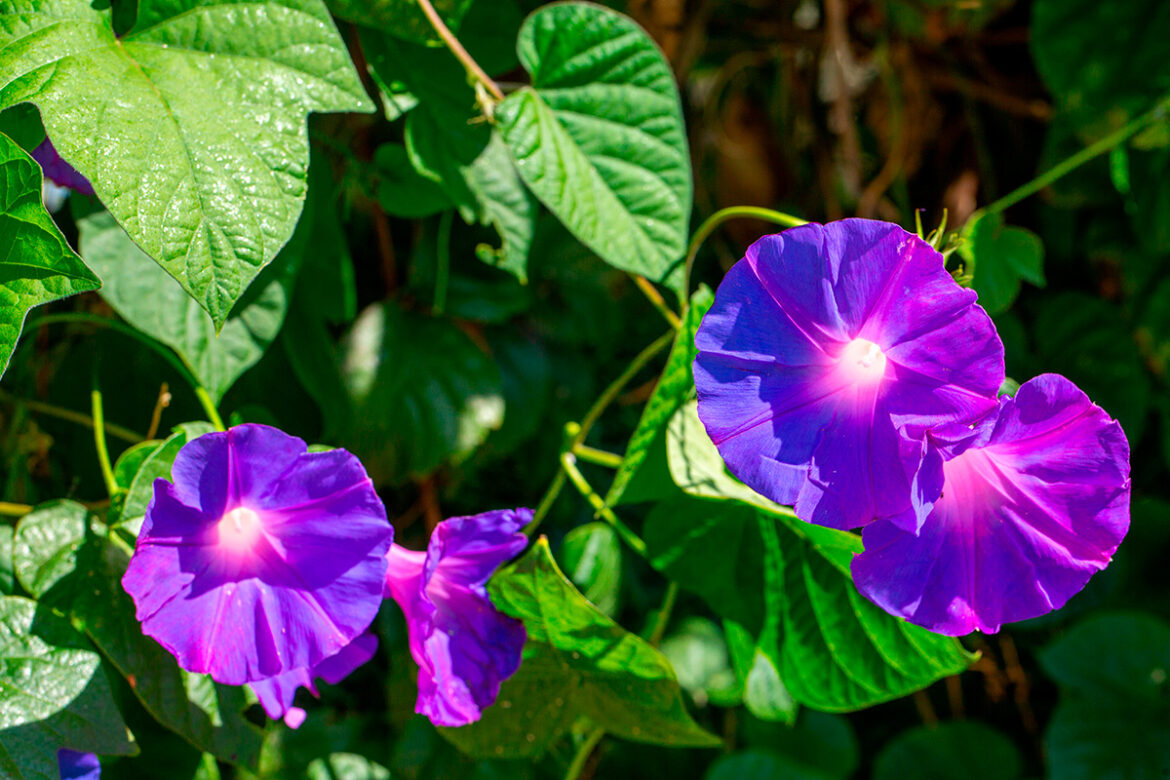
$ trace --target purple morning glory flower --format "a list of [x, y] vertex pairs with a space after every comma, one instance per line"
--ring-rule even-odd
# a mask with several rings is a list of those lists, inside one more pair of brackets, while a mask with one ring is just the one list
[[749, 486], [778, 503], [792, 506], [804, 520], [839, 529], [855, 528], [882, 517], [909, 517], [911, 526], [925, 518], [931, 498], [914, 480], [925, 451], [922, 436], [930, 427], [977, 418], [995, 406], [994, 395], [1004, 379], [1004, 350], [988, 315], [977, 305], [975, 292], [961, 288], [945, 270], [943, 257], [924, 241], [894, 225], [877, 221], [849, 219], [824, 225], [808, 224], [759, 239], [727, 274], [695, 338], [699, 353], [693, 367], [701, 420], [730, 470]]
[[61, 780], [99, 780], [101, 773], [100, 763], [96, 755], [92, 753], [83, 753], [64, 748], [60, 748], [57, 753], [60, 776]]
[[865, 551], [854, 558], [852, 568], [858, 590], [887, 611], [941, 634], [962, 635], [977, 630], [992, 634], [1004, 623], [1034, 617], [1060, 607], [1108, 563], [1129, 528], [1129, 445], [1119, 424], [1066, 378], [1048, 373], [1024, 383], [1014, 398], [1001, 398], [998, 409], [977, 424], [953, 426], [927, 434], [933, 445], [926, 467], [946, 475], [941, 494], [917, 536], [885, 520], [868, 526], [863, 533]]
[[364, 633], [337, 653], [309, 669], [295, 669], [274, 677], [250, 683], [267, 715], [273, 719], [282, 719], [291, 728], [296, 729], [304, 722], [306, 715], [305, 710], [292, 706], [298, 687], [307, 688], [314, 697], [319, 696], [314, 681], [321, 678], [331, 685], [337, 685], [352, 672], [370, 660], [375, 654], [378, 644], [377, 637], [370, 633]]
[[343, 450], [309, 453], [303, 441], [268, 426], [247, 424], [196, 438], [181, 449], [172, 466], [173, 483], [158, 479], [122, 585], [135, 601], [143, 631], [170, 651], [185, 670], [207, 674], [226, 685], [254, 682], [299, 669], [309, 669], [341, 651], [370, 625], [380, 605], [392, 530], [382, 504], [358, 458]]
[[473, 516], [452, 518], [436, 525], [425, 554], [393, 545], [388, 555], [387, 594], [401, 606], [406, 618], [412, 657], [419, 666], [417, 711], [439, 726], [461, 726], [478, 720], [483, 709], [495, 702], [501, 683], [519, 668], [526, 633], [522, 623], [495, 610], [484, 586], [497, 567], [523, 550], [529, 540], [520, 530], [533, 519], [530, 509], [497, 510]]
[[32, 158], [42, 166], [45, 178], [57, 185], [77, 192], [84, 195], [93, 196], [94, 191], [89, 181], [79, 173], [61, 157], [47, 136], [44, 141], [31, 153]]

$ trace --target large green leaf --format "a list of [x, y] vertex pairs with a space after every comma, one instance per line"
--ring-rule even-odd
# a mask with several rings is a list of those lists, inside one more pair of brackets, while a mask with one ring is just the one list
[[302, 258], [311, 210], [306, 208], [294, 236], [273, 261], [262, 270], [217, 332], [216, 323], [182, 287], [136, 246], [108, 212], [97, 212], [78, 220], [81, 254], [87, 263], [103, 280], [102, 297], [130, 324], [174, 349], [216, 402], [246, 370], [256, 363], [275, 339], [284, 320], [295, 276]]
[[62, 156], [92, 183], [98, 196], [135, 242], [164, 267], [221, 326], [249, 283], [291, 236], [305, 196], [308, 164], [307, 113], [314, 111], [364, 111], [373, 110], [322, 0], [140, 0], [135, 27], [121, 38], [115, 36], [109, 4], [78, 0], [0, 0], [0, 108], [31, 101], [39, 107], [49, 136]]
[[1170, 771], [1170, 681], [1170, 625], [1156, 617], [1137, 613], [1104, 614], [1086, 619], [1049, 646], [1039, 655], [1042, 667], [1062, 688], [1062, 698], [1045, 734], [1050, 765], [1050, 776], [1075, 780], [1106, 777], [1122, 777], [1155, 780]]
[[668, 63], [650, 38], [629, 18], [597, 5], [566, 2], [545, 7], [530, 15], [521, 29], [517, 47], [521, 62], [532, 77], [532, 86], [511, 94], [494, 109], [497, 125], [514, 158], [521, 176], [535, 194], [580, 240], [613, 266], [668, 284], [681, 280], [681, 258], [685, 252], [692, 197], [690, 160], [677, 89]]
[[631, 437], [624, 457], [606, 497], [607, 506], [619, 505], [626, 488], [638, 473], [654, 448], [664, 442], [667, 424], [691, 395], [694, 385], [692, 365], [697, 355], [694, 339], [700, 323], [714, 301], [710, 288], [702, 286], [693, 294], [685, 317], [663, 371]]
[[566, 574], [587, 600], [611, 618], [617, 614], [622, 578], [622, 547], [618, 535], [608, 523], [592, 522], [574, 528], [567, 533], [561, 544], [560, 555]]
[[957, 250], [974, 274], [973, 286], [978, 294], [978, 302], [989, 314], [994, 315], [1008, 309], [1018, 295], [1022, 279], [1042, 288], [1045, 283], [1043, 269], [1044, 247], [1038, 236], [1027, 229], [1005, 226], [1002, 214], [975, 213], [965, 224], [961, 234], [964, 240]]
[[56, 751], [62, 747], [106, 754], [128, 754], [136, 751], [115, 704], [99, 657], [86, 640], [68, 622], [25, 598], [7, 596], [0, 598], [0, 776], [14, 780], [59, 780]]
[[1032, 7], [1031, 44], [1037, 67], [1046, 84], [1076, 123], [1096, 136], [1153, 105], [1154, 100], [1170, 94], [1170, 60], [1166, 56], [1165, 44], [1170, 37], [1170, 6], [1160, 0], [1131, 0], [1127, 2], [1101, 2], [1097, 0], [1037, 0]]
[[375, 481], [401, 482], [409, 478], [425, 476], [447, 459], [458, 460], [470, 454], [503, 420], [504, 406], [498, 369], [476, 344], [451, 322], [408, 311], [392, 303], [372, 305], [359, 316], [344, 345], [343, 375], [352, 408], [350, 424], [341, 437], [345, 445], [360, 456]]
[[133, 603], [119, 582], [129, 559], [123, 550], [93, 534], [81, 544], [88, 512], [84, 507], [73, 502], [57, 502], [24, 519], [16, 534], [21, 563], [17, 571], [23, 585], [39, 597], [52, 591], [59, 594], [54, 603], [63, 603], [106, 657], [123, 674], [140, 702], [158, 721], [191, 742], [197, 748], [232, 763], [254, 767], [258, 760], [263, 735], [241, 716], [248, 703], [241, 688], [216, 685], [208, 676], [183, 672], [166, 650], [141, 632]]
[[[72, 250], [45, 210], [42, 200], [42, 173], [38, 164], [5, 135], [0, 134], [0, 376], [4, 372], [20, 334], [28, 309], [79, 292], [96, 289], [100, 283]], [[0, 18], [0, 30], [6, 21]]]
[[[416, 0], [327, 0], [330, 10], [339, 18], [388, 33], [404, 40], [418, 42], [439, 42], [438, 36]], [[456, 31], [473, 0], [432, 0], [433, 6], [448, 28]], [[496, 0], [479, 0], [484, 4], [496, 2]]]
[[[883, 749], [874, 762], [873, 780], [934, 780], [938, 778], [977, 777], [983, 780], [1019, 780], [1023, 775], [1020, 753], [1011, 740], [998, 731], [978, 722], [948, 722], [927, 727], [921, 726], [901, 733]], [[1066, 774], [1057, 774], [1053, 777], [1065, 778]]]
[[489, 586], [494, 604], [505, 613], [524, 621], [529, 641], [520, 670], [503, 685], [497, 704], [485, 711], [482, 720], [470, 726], [444, 732], [463, 751], [483, 757], [519, 757], [540, 755], [582, 715], [605, 728], [607, 732], [630, 740], [676, 746], [718, 746], [719, 740], [699, 727], [687, 713], [671, 663], [650, 644], [621, 628], [587, 601], [557, 567], [543, 536], [522, 559], [496, 574]]
[[[479, 222], [492, 225], [503, 240], [499, 250], [487, 248], [478, 253], [482, 260], [516, 275], [522, 281], [526, 280], [528, 253], [533, 238], [536, 204], [524, 186], [501, 140], [484, 120], [478, 98], [461, 64], [445, 49], [430, 49], [366, 31], [362, 36], [363, 48], [381, 84], [399, 83], [421, 102], [406, 117], [405, 138], [408, 155], [417, 172], [439, 186], [469, 224]], [[405, 191], [394, 193], [382, 187], [378, 197], [401, 212], [404, 200], [410, 200], [412, 193]], [[409, 186], [411, 181], [403, 176], [400, 185]]]

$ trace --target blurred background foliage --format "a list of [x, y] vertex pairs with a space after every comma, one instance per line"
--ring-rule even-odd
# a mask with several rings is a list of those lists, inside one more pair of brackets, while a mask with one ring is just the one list
[[[1019, 381], [1047, 371], [1064, 373], [1122, 422], [1133, 448], [1134, 525], [1114, 564], [1058, 613], [967, 642], [982, 655], [971, 670], [914, 695], [845, 716], [802, 710], [791, 725], [760, 719], [743, 706], [735, 638], [699, 597], [683, 594], [663, 644], [701, 723], [725, 740], [723, 752], [607, 741], [586, 770], [593, 777], [818, 778], [1039, 777], [1158, 777], [1170, 772], [1170, 573], [1170, 482], [1170, 120], [1156, 115], [1141, 131], [1004, 212], [971, 219], [977, 210], [1141, 116], [1170, 94], [1170, 5], [1156, 0], [631, 0], [608, 2], [643, 25], [664, 50], [680, 85], [695, 174], [693, 226], [723, 206], [760, 205], [819, 221], [857, 215], [930, 228], [943, 221], [965, 239], [952, 263], [976, 262], [976, 284], [1005, 341], [1009, 376]], [[137, 289], [107, 289], [53, 306], [50, 312], [121, 318], [186, 354], [230, 421], [268, 422], [305, 439], [347, 446], [361, 456], [378, 483], [402, 544], [419, 548], [440, 518], [538, 501], [556, 470], [566, 422], [579, 419], [599, 392], [664, 325], [626, 275], [600, 261], [545, 212], [538, 216], [526, 270], [511, 263], [492, 230], [451, 216], [477, 207], [419, 174], [408, 158], [407, 133], [440, 143], [456, 117], [411, 110], [433, 73], [458, 66], [445, 49], [415, 46], [416, 83], [363, 76], [382, 95], [384, 114], [312, 116], [312, 194], [293, 241], [240, 302], [218, 342], [160, 269], [146, 262]], [[0, 387], [0, 452], [4, 497], [29, 504], [64, 496], [87, 502], [104, 493], [88, 430], [58, 412], [87, 409], [93, 372], [106, 392], [106, 418], [128, 430], [114, 449], [202, 414], [173, 365], [116, 329], [60, 317], [29, 328]], [[400, 615], [388, 607], [379, 619], [383, 650], [342, 687], [326, 688], [301, 730], [270, 729], [262, 777], [535, 778], [560, 776], [569, 757], [553, 751], [535, 764], [468, 759], [413, 710], [413, 674]], [[577, 495], [564, 495], [543, 527], [563, 568], [598, 608], [635, 630], [662, 599], [664, 579], [623, 547]], [[217, 769], [118, 691], [144, 758], [110, 762], [110, 777], [214, 777]], [[503, 84], [525, 81], [511, 44], [532, 0], [474, 0], [463, 24], [472, 55]], [[57, 219], [88, 261], [133, 255], [107, 217], [78, 197]], [[592, 431], [588, 444], [620, 454], [653, 388], [661, 360], [637, 378]], [[698, 257], [695, 279], [713, 287], [750, 242], [775, 227], [745, 218], [718, 228]], [[640, 528], [654, 485], [628, 486], [624, 519]], [[438, 257], [451, 262], [440, 316], [433, 315]], [[355, 26], [340, 24], [359, 69], [368, 58]], [[593, 485], [608, 485], [610, 471], [584, 465]], [[668, 479], [655, 461], [639, 479]], [[0, 571], [0, 589], [12, 590], [12, 574]]]

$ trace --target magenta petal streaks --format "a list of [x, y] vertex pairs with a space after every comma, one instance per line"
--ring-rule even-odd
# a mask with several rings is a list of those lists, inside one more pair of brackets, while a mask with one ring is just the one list
[[525, 549], [527, 537], [519, 531], [533, 519], [531, 509], [492, 511], [473, 516], [447, 519], [436, 527], [425, 553], [410, 551], [394, 544], [388, 555], [387, 592], [399, 605], [406, 616], [411, 654], [419, 668], [416, 711], [440, 726], [459, 726], [478, 720], [483, 709], [495, 702], [501, 683], [519, 668], [526, 633], [522, 623], [495, 610], [484, 587], [496, 568]]
[[143, 631], [169, 650], [185, 670], [207, 674], [223, 684], [242, 684], [316, 666], [345, 648], [367, 628], [379, 609], [392, 531], [382, 504], [358, 459], [344, 450], [309, 453], [304, 442], [266, 425], [244, 424], [223, 432], [206, 434], [184, 445], [172, 466], [173, 484], [159, 478], [122, 585], [134, 600]]
[[975, 419], [994, 407], [994, 396], [1004, 377], [1003, 347], [988, 316], [975, 302], [975, 292], [961, 288], [945, 270], [942, 256], [922, 240], [892, 224], [850, 218], [825, 225], [809, 224], [759, 239], [727, 274], [695, 339], [699, 354], [693, 366], [701, 419], [731, 471], [764, 496], [794, 507], [801, 519], [842, 530], [862, 526], [880, 518], [900, 517], [899, 524], [915, 527], [926, 515], [939, 487], [915, 479], [924, 457], [923, 434], [931, 427]]
[[1063, 606], [1096, 572], [1106, 566], [1129, 528], [1129, 446], [1120, 425], [1063, 376], [1042, 375], [1022, 385], [1014, 399], [1002, 398], [998, 410], [974, 428], [959, 426], [930, 434], [944, 460], [945, 488], [917, 536], [885, 521], [868, 526], [863, 535], [865, 551], [854, 559], [852, 569], [859, 590], [886, 610], [939, 633], [962, 635], [974, 630], [995, 633], [1003, 623], [1030, 618]]

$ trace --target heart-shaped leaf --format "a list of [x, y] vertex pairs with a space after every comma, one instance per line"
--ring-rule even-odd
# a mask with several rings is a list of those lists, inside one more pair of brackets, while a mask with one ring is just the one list
[[532, 191], [577, 238], [613, 266], [671, 285], [681, 279], [681, 259], [685, 251], [692, 198], [691, 166], [677, 88], [669, 64], [649, 36], [628, 17], [594, 4], [562, 3], [541, 8], [528, 17], [521, 29], [517, 50], [522, 64], [532, 77], [532, 86], [511, 94], [494, 109], [497, 125], [522, 177]]
[[115, 35], [110, 4], [79, 0], [0, 0], [0, 109], [28, 101], [38, 105], [48, 134], [61, 156], [91, 182], [99, 198], [136, 243], [182, 284], [220, 327], [260, 268], [273, 259], [292, 234], [305, 197], [308, 165], [307, 113], [314, 111], [366, 111], [373, 110], [322, 0], [262, 0], [250, 4], [226, 0], [141, 0], [135, 27], [120, 38]]
[[1025, 228], [1006, 226], [1002, 215], [977, 212], [965, 224], [961, 234], [964, 240], [957, 250], [973, 274], [973, 286], [978, 294], [978, 302], [991, 316], [1008, 309], [1019, 293], [1022, 279], [1040, 288], [1045, 285], [1043, 270], [1044, 248], [1038, 236]]

